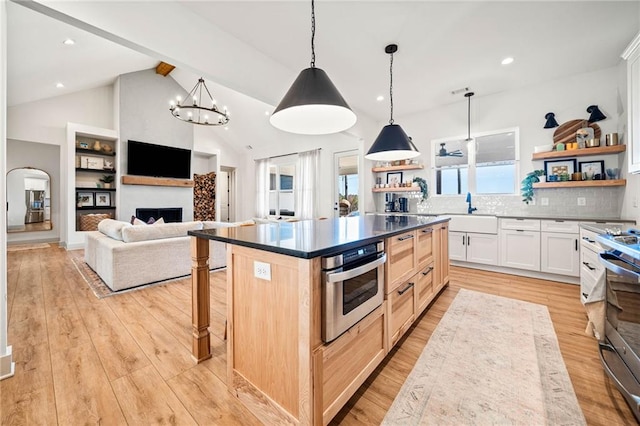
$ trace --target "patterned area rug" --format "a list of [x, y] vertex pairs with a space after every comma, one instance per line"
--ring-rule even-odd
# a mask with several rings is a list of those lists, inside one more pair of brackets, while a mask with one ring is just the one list
[[560, 352], [556, 336], [547, 308], [542, 305], [461, 289], [435, 330], [384, 419], [382, 425], [544, 425], [586, 425], [585, 419], [578, 402]]
[[147, 284], [119, 291], [112, 291], [104, 282], [84, 261], [84, 250], [79, 250], [70, 253], [71, 260], [78, 271], [98, 299], [130, 292], [140, 290], [145, 288], [181, 280], [189, 279], [189, 276], [180, 277], [162, 281]]

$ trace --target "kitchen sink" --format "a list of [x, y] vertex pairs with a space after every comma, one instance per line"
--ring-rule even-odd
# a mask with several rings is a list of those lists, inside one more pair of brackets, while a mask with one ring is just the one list
[[449, 231], [466, 232], [473, 232], [480, 233], [497, 234], [498, 220], [496, 216], [470, 215], [450, 215], [451, 219], [449, 227]]

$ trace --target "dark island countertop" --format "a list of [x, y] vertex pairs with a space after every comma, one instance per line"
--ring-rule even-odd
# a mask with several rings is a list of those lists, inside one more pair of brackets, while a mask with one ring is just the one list
[[362, 216], [320, 220], [306, 220], [295, 222], [271, 223], [254, 225], [189, 231], [188, 235], [205, 239], [213, 240], [306, 259], [331, 255], [411, 230], [426, 226], [449, 221], [449, 216], [431, 216], [427, 217], [383, 215], [366, 215]]

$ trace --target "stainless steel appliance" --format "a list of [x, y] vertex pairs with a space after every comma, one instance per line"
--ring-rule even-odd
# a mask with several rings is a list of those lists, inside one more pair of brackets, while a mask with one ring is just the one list
[[612, 379], [626, 400], [637, 419], [640, 421], [640, 246], [640, 231], [631, 229], [624, 232], [616, 232], [599, 235], [596, 239], [606, 249], [599, 254], [600, 260], [606, 269], [606, 305], [605, 338], [599, 344], [601, 361], [606, 372]]
[[384, 251], [384, 244], [382, 241], [368, 244], [345, 251], [337, 255], [322, 258], [322, 338], [324, 342], [331, 342], [358, 322], [383, 303], [384, 293], [384, 265], [386, 258]]
[[26, 190], [25, 197], [26, 206], [27, 208], [25, 216], [25, 223], [27, 224], [31, 223], [44, 222], [44, 201], [45, 191], [41, 190]]
[[399, 211], [402, 212], [407, 212], [409, 211], [408, 204], [408, 198], [403, 197], [399, 197], [401, 198], [398, 198], [399, 207]]

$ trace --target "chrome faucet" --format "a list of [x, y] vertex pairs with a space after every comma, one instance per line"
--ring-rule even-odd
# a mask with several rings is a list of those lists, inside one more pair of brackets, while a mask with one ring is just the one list
[[468, 204], [468, 214], [472, 214], [473, 212], [477, 210], [477, 208], [471, 206], [471, 195], [469, 191], [467, 194], [466, 201]]

